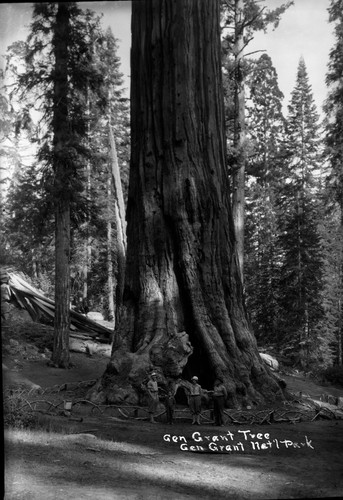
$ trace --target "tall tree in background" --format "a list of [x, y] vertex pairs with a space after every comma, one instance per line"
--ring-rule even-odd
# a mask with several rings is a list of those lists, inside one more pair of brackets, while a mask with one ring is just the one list
[[[122, 178], [128, 177], [129, 154], [129, 113], [128, 100], [124, 98], [122, 86], [123, 82], [122, 75], [119, 71], [119, 58], [117, 54], [117, 43], [109, 29], [106, 34], [107, 41], [108, 61], [111, 72], [108, 76], [109, 108], [108, 115], [108, 139], [109, 149], [108, 174], [109, 192], [109, 204], [114, 197], [114, 227], [115, 237], [112, 239], [112, 224], [110, 219], [108, 223], [108, 277], [109, 299], [109, 318], [115, 319], [122, 304], [126, 252], [126, 210], [124, 198]], [[116, 285], [111, 289], [112, 282], [110, 270], [112, 266], [111, 256], [114, 246], [116, 262], [115, 269]]]
[[211, 387], [216, 377], [222, 376], [228, 390], [230, 405], [235, 406], [279, 396], [281, 392], [276, 381], [263, 364], [258, 353], [255, 339], [249, 328], [243, 303], [243, 293], [234, 241], [234, 233], [225, 160], [225, 139], [221, 68], [221, 56], [218, 0], [148, 0], [133, 3], [132, 20], [131, 129], [132, 150], [127, 217], [128, 225], [127, 259], [123, 303], [111, 360], [102, 378], [92, 390], [91, 397], [97, 400], [137, 402], [137, 392], [151, 368], [157, 369], [161, 382], [197, 373], [203, 386]]
[[254, 36], [254, 32], [262, 30], [266, 32], [267, 28], [272, 25], [274, 29], [278, 26], [281, 16], [294, 3], [290, 1], [273, 10], [266, 9], [265, 6], [261, 7], [261, 2], [254, 0], [228, 0], [223, 3], [222, 23], [224, 28], [224, 38], [223, 43], [224, 55], [223, 66], [227, 81], [226, 87], [233, 89], [233, 104], [229, 105], [228, 122], [229, 160], [232, 184], [232, 208], [236, 234], [236, 241], [242, 281], [244, 274], [244, 237], [245, 215], [245, 179], [246, 157], [246, 122], [245, 104], [246, 100], [245, 89], [245, 82], [249, 65], [246, 60], [245, 49]]
[[[1, 260], [9, 265], [16, 267], [29, 274], [35, 279], [45, 270], [47, 263], [51, 264], [50, 246], [44, 235], [40, 235], [42, 210], [44, 203], [42, 195], [41, 177], [30, 163], [34, 160], [34, 152], [32, 148], [32, 140], [35, 135], [35, 128], [29, 110], [29, 101], [22, 100], [20, 107], [15, 105], [10, 96], [0, 95], [1, 109], [1, 134], [0, 138], [1, 146], [0, 155], [2, 168], [8, 175], [2, 176], [1, 185], [4, 189], [1, 194], [2, 208], [2, 225]], [[26, 51], [24, 42], [15, 42], [11, 48], [11, 60], [6, 68], [10, 74], [20, 65]], [[42, 238], [44, 242], [45, 250], [44, 253], [41, 243]]]
[[[122, 75], [119, 70], [120, 61], [117, 54], [118, 44], [110, 29], [103, 35], [93, 14], [87, 11], [75, 24], [75, 29], [81, 29], [80, 37], [84, 36], [91, 59], [84, 65], [80, 57], [80, 63], [86, 89], [83, 94], [86, 132], [83, 141], [85, 155], [78, 173], [82, 183], [79, 193], [74, 193], [77, 200], [71, 213], [71, 298], [73, 306], [83, 311], [84, 301], [107, 317], [111, 317], [109, 305], [117, 291], [113, 292], [113, 286], [118, 290], [120, 261], [118, 249], [107, 239], [106, 232], [116, 239], [114, 187], [112, 171], [112, 157], [109, 134], [109, 122], [115, 137], [117, 160], [124, 185], [124, 197], [127, 198], [129, 147], [129, 103], [124, 94]], [[49, 125], [41, 120], [32, 120], [30, 111], [35, 110], [49, 119], [52, 107], [49, 94], [52, 83], [48, 73], [54, 64], [50, 53], [53, 16], [56, 12], [52, 8], [51, 19], [46, 22], [46, 34], [44, 42], [39, 48], [43, 53], [37, 57], [33, 69], [24, 64], [34, 53], [34, 42], [16, 42], [9, 48], [7, 76], [15, 82], [20, 80], [20, 86], [26, 91], [11, 94], [11, 104], [17, 112], [12, 112], [10, 122], [13, 139], [5, 153], [14, 166], [11, 185], [5, 205], [8, 216], [4, 217], [3, 246], [11, 249], [8, 256], [13, 265], [37, 281], [37, 285], [53, 299], [54, 289], [54, 273], [51, 255], [55, 243], [52, 231], [54, 224], [52, 189], [46, 190], [46, 181], [50, 174], [49, 160], [42, 155], [41, 163], [34, 156], [34, 151], [52, 138], [48, 135]], [[97, 85], [93, 86], [91, 72], [101, 76]], [[26, 150], [32, 152], [28, 159], [23, 155]], [[79, 54], [75, 51], [75, 58], [87, 52], [83, 49]], [[25, 231], [25, 224], [32, 229]], [[107, 272], [111, 265], [113, 273]], [[112, 289], [108, 284], [113, 281]], [[49, 109], [45, 112], [44, 105]], [[115, 309], [113, 305], [112, 317]]]
[[244, 57], [245, 35], [244, 0], [235, 0], [234, 5], [234, 57], [234, 117], [233, 146], [235, 162], [231, 167], [232, 171], [232, 210], [236, 237], [240, 271], [242, 282], [244, 278], [244, 237], [245, 215], [245, 175], [246, 153], [246, 137], [245, 114], [245, 88], [243, 62]]
[[245, 286], [247, 297], [247, 305], [256, 337], [262, 344], [273, 343], [277, 337], [277, 321], [278, 315], [277, 292], [277, 283], [279, 260], [280, 253], [278, 248], [277, 235], [277, 225], [275, 203], [278, 193], [283, 162], [282, 153], [285, 128], [285, 122], [282, 112], [282, 102], [283, 96], [278, 85], [277, 73], [268, 54], [263, 54], [259, 59], [252, 63], [252, 68], [247, 78], [247, 142], [246, 195], [245, 280]]
[[[28, 149], [32, 121], [27, 114], [19, 118], [17, 113], [6, 96], [1, 94], [0, 99], [0, 158], [1, 178], [0, 183], [2, 207], [1, 232], [1, 262], [11, 266], [20, 261], [20, 269], [25, 272], [35, 274], [38, 270], [37, 266], [38, 262], [44, 267], [44, 261], [39, 254], [38, 231], [39, 219], [37, 207], [40, 201], [41, 192], [39, 179], [37, 178], [33, 169], [28, 167], [24, 153]], [[25, 120], [25, 133], [20, 133], [21, 125], [20, 120]]]
[[103, 302], [103, 311], [107, 319], [113, 319], [122, 288], [123, 275], [125, 238], [125, 206], [122, 182], [126, 191], [125, 195], [127, 199], [127, 186], [129, 155], [129, 103], [124, 94], [123, 83], [123, 76], [120, 71], [120, 59], [117, 54], [118, 43], [109, 28], [105, 34], [101, 44], [96, 47], [96, 57], [99, 70], [105, 76], [101, 91], [106, 105], [99, 108], [96, 99], [91, 99], [90, 108], [90, 139], [93, 149], [97, 151], [97, 159], [92, 162], [90, 175], [92, 186], [90, 192], [90, 197], [97, 206], [97, 213], [90, 209], [89, 228], [89, 234], [94, 244], [89, 272], [90, 282], [88, 288], [91, 295], [96, 295], [99, 288], [106, 292]]
[[[0, 92], [0, 181], [1, 197], [3, 197], [3, 189], [5, 184], [8, 184], [10, 179], [9, 174], [11, 167], [13, 168], [13, 164], [17, 163], [17, 155], [15, 146], [13, 129], [12, 125], [14, 120], [14, 113], [11, 109], [9, 101], [7, 97]], [[2, 90], [3, 84], [3, 71], [0, 69], [0, 90]]]
[[260, 185], [267, 186], [277, 181], [280, 176], [280, 157], [285, 130], [285, 121], [282, 111], [283, 95], [278, 86], [278, 77], [274, 66], [271, 59], [267, 54], [263, 54], [257, 61], [251, 61], [251, 69], [247, 78], [247, 111], [246, 116], [248, 135], [248, 156], [247, 174], [249, 179], [254, 178]]
[[331, 261], [331, 281], [326, 280], [326, 289], [328, 290], [326, 308], [326, 317], [330, 320], [331, 330], [335, 337], [335, 347], [336, 359], [339, 365], [343, 365], [343, 349], [342, 345], [343, 331], [343, 252], [342, 248], [343, 234], [343, 112], [343, 83], [342, 79], [343, 67], [343, 0], [332, 0], [329, 10], [329, 21], [335, 24], [335, 35], [336, 43], [330, 52], [330, 56], [326, 81], [329, 91], [324, 110], [327, 116], [326, 123], [326, 151], [330, 166], [330, 171], [327, 177], [325, 202], [330, 219], [329, 226], [333, 229], [329, 238], [325, 237], [326, 245], [329, 249], [331, 260], [324, 262], [327, 264]]
[[[122, 299], [125, 267], [126, 245], [126, 208], [124, 199], [127, 195], [130, 135], [129, 128], [129, 101], [124, 97], [123, 76], [119, 70], [120, 59], [117, 55], [118, 44], [110, 30], [107, 30], [106, 39], [105, 53], [101, 60], [111, 69], [107, 71], [105, 84], [109, 102], [108, 111], [108, 120], [106, 124], [107, 142], [110, 151], [107, 155], [108, 181], [111, 187], [109, 203], [113, 203], [114, 216], [108, 223], [108, 273], [109, 305], [112, 299], [113, 311], [109, 306], [109, 317], [117, 317]], [[111, 277], [109, 271], [112, 265], [111, 256], [114, 252], [115, 258], [114, 266], [115, 284], [111, 291]]]
[[53, 245], [54, 241], [51, 231], [47, 231], [47, 226], [53, 224], [53, 218], [47, 214], [47, 220], [42, 221], [42, 215], [45, 210], [44, 203], [45, 195], [41, 180], [41, 175], [39, 176], [35, 167], [22, 168], [12, 179], [7, 192], [7, 199], [4, 205], [4, 210], [2, 222], [6, 235], [5, 241], [10, 251], [10, 264], [33, 278], [37, 280], [44, 275], [46, 282], [53, 282], [53, 272], [48, 271], [54, 268], [54, 252]]
[[69, 337], [70, 317], [69, 313], [70, 303], [70, 221], [71, 199], [76, 184], [71, 182], [76, 179], [79, 159], [77, 152], [79, 142], [76, 137], [74, 128], [76, 124], [72, 123], [70, 106], [69, 79], [69, 55], [71, 40], [71, 16], [70, 5], [59, 3], [56, 15], [56, 21], [52, 43], [55, 60], [55, 69], [53, 95], [53, 109], [52, 128], [53, 136], [52, 159], [54, 175], [53, 189], [54, 193], [55, 219], [55, 299], [54, 340], [52, 360], [57, 366], [69, 368]]
[[280, 280], [280, 292], [281, 324], [279, 329], [283, 345], [288, 344], [288, 348], [293, 350], [298, 360], [304, 368], [308, 366], [316, 340], [317, 327], [322, 315], [321, 295], [322, 285], [322, 264], [318, 223], [318, 177], [320, 161], [320, 142], [318, 118], [304, 60], [300, 58], [295, 86], [292, 92], [287, 122], [286, 145], [288, 157], [287, 166], [284, 170], [284, 186], [280, 193], [279, 232], [283, 258]]
[[340, 219], [340, 212], [337, 205], [335, 210], [332, 204], [333, 197], [329, 198], [328, 190], [324, 190], [323, 195], [322, 219], [319, 225], [321, 240], [321, 248], [323, 259], [323, 277], [322, 304], [324, 311], [324, 315], [320, 322], [318, 330], [319, 338], [318, 346], [319, 354], [316, 368], [326, 368], [335, 364], [342, 365], [342, 307], [343, 289], [342, 276], [343, 242], [343, 234]]
[[70, 249], [70, 228], [71, 218], [82, 211], [83, 172], [86, 159], [89, 155], [85, 140], [87, 134], [86, 97], [88, 88], [96, 89], [103, 78], [93, 66], [90, 40], [98, 26], [98, 22], [89, 11], [83, 13], [75, 3], [53, 3], [35, 4], [30, 34], [25, 45], [25, 70], [18, 74], [18, 84], [19, 92], [28, 94], [33, 104], [43, 116], [40, 122], [40, 146], [38, 158], [45, 166], [44, 186], [53, 209], [55, 222], [55, 328], [52, 362], [59, 367], [69, 367]]

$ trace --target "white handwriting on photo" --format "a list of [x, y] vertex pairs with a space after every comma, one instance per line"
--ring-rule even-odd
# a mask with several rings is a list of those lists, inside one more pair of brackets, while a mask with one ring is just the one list
[[193, 432], [190, 439], [182, 435], [165, 434], [163, 437], [164, 442], [178, 444], [181, 451], [204, 452], [219, 452], [226, 453], [270, 450], [299, 449], [309, 449], [314, 450], [314, 446], [311, 441], [306, 435], [297, 442], [287, 439], [272, 438], [270, 433], [254, 433], [249, 430], [238, 430], [233, 433], [229, 430], [222, 434], [208, 435], [210, 434], [203, 434], [199, 431]]

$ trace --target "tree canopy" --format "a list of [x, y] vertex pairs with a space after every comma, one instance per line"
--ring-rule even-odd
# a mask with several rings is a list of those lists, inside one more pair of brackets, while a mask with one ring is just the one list
[[[281, 396], [279, 385], [260, 360], [259, 349], [271, 352], [283, 362], [312, 373], [342, 362], [342, 104], [342, 0], [331, 0], [329, 14], [335, 36], [327, 67], [328, 97], [324, 107], [324, 122], [320, 124], [305, 60], [300, 59], [286, 114], [273, 60], [267, 53], [251, 58], [246, 49], [255, 32], [276, 27], [291, 2], [269, 11], [261, 1], [245, 0], [197, 2], [193, 0], [149, 0], [133, 3], [130, 100], [124, 94], [116, 34], [102, 29], [99, 17], [74, 2], [35, 4], [28, 38], [11, 45], [6, 64], [13, 84], [1, 99], [1, 155], [6, 158], [10, 181], [4, 204], [4, 223], [1, 229], [2, 262], [27, 272], [34, 284], [56, 298], [56, 365], [68, 366], [69, 307], [94, 309], [115, 322], [113, 353], [109, 366], [91, 396], [105, 400], [142, 401], [141, 382], [152, 368], [158, 372], [160, 383], [188, 379], [196, 373], [205, 387], [210, 388], [217, 376], [223, 378], [232, 406], [241, 406]], [[242, 217], [234, 217], [239, 202]]]

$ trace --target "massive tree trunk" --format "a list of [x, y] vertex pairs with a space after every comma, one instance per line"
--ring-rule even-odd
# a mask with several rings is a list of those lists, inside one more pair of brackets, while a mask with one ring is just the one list
[[64, 156], [64, 151], [69, 140], [68, 101], [68, 48], [70, 17], [68, 4], [59, 3], [53, 40], [53, 44], [55, 59], [55, 72], [53, 106], [53, 123], [54, 185], [55, 207], [55, 308], [54, 331], [54, 340], [52, 358], [52, 362], [60, 367], [67, 368], [70, 362], [69, 350], [70, 302], [70, 203], [69, 194], [64, 195], [64, 188], [68, 179], [68, 172]]
[[233, 220], [230, 210], [229, 183], [225, 162], [225, 138], [221, 76], [221, 54], [219, 30], [219, 2], [215, 0], [147, 0], [133, 3], [132, 25], [131, 100], [132, 151], [127, 215], [128, 235], [125, 283], [120, 320], [116, 326], [117, 342], [113, 346], [112, 358], [103, 376], [90, 395], [98, 400], [135, 402], [141, 384], [151, 368], [158, 371], [161, 384], [168, 379], [188, 378], [196, 373], [203, 387], [211, 388], [216, 377], [223, 376], [232, 407], [279, 396], [279, 385], [260, 360], [255, 339], [249, 328], [243, 302], [243, 294], [235, 243]]

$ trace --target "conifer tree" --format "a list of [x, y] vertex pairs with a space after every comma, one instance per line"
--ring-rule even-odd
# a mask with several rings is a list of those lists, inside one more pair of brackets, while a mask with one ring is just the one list
[[[88, 292], [93, 303], [99, 299], [98, 288], [104, 289], [106, 297], [101, 298], [103, 311], [108, 319], [113, 319], [115, 311], [114, 289], [121, 278], [119, 251], [115, 244], [117, 232], [116, 211], [116, 198], [112, 173], [113, 149], [120, 171], [120, 175], [127, 193], [128, 177], [129, 145], [130, 138], [129, 125], [128, 99], [124, 96], [123, 76], [120, 70], [120, 59], [117, 54], [118, 44], [110, 29], [107, 29], [101, 44], [96, 47], [96, 58], [98, 69], [104, 76], [101, 92], [105, 104], [99, 107], [95, 99], [90, 98], [90, 115], [89, 140], [97, 153], [90, 165], [90, 172], [91, 186], [89, 196], [98, 207], [95, 211], [89, 210], [88, 232], [96, 252], [92, 251], [92, 258], [89, 263], [89, 279]], [[125, 220], [125, 213], [120, 216]], [[125, 211], [123, 205], [121, 212]]]
[[343, 224], [343, 95], [343, 83], [342, 79], [343, 65], [343, 0], [332, 0], [329, 10], [329, 21], [335, 24], [335, 46], [331, 49], [326, 80], [329, 89], [329, 93], [324, 107], [327, 117], [325, 125], [326, 131], [326, 153], [329, 161], [330, 169], [326, 180], [325, 193], [325, 205], [327, 209], [328, 226], [332, 228], [331, 238], [323, 238], [329, 250], [330, 260], [325, 259], [325, 265], [329, 267], [332, 280], [326, 279], [325, 307], [326, 313], [326, 319], [330, 325], [330, 331], [334, 333], [336, 361], [339, 365], [343, 365], [343, 349], [342, 345], [343, 333], [343, 255], [342, 246]]
[[326, 368], [336, 363], [342, 366], [342, 333], [341, 335], [343, 285], [342, 280], [343, 238], [343, 233], [340, 224], [340, 213], [338, 208], [334, 211], [332, 207], [328, 209], [328, 203], [327, 192], [324, 192], [323, 200], [324, 204], [322, 211], [323, 217], [319, 227], [321, 239], [321, 246], [323, 258], [323, 278], [322, 303], [324, 314], [318, 328], [319, 341], [318, 344], [318, 360], [319, 368]]
[[69, 337], [71, 222], [76, 220], [85, 210], [82, 197], [84, 177], [84, 166], [90, 154], [86, 139], [87, 133], [87, 116], [86, 109], [87, 93], [89, 88], [95, 92], [102, 80], [102, 76], [94, 67], [91, 47], [99, 26], [99, 22], [90, 11], [82, 12], [74, 2], [35, 4], [29, 36], [23, 47], [25, 68], [17, 73], [17, 96], [31, 100], [31, 106], [41, 113], [38, 132], [39, 147], [38, 160], [44, 167], [44, 187], [53, 210], [55, 231], [55, 330], [52, 362], [58, 367], [69, 367]]
[[245, 105], [246, 101], [245, 90], [245, 82], [249, 64], [246, 60], [245, 49], [253, 37], [256, 31], [266, 31], [271, 24], [275, 30], [279, 23], [281, 16], [294, 2], [289, 1], [272, 10], [260, 5], [264, 1], [248, 0], [228, 0], [223, 2], [222, 23], [224, 31], [223, 50], [224, 54], [223, 65], [226, 84], [226, 95], [230, 97], [230, 89], [233, 97], [227, 106], [227, 133], [229, 145], [229, 162], [232, 185], [232, 208], [235, 226], [237, 248], [240, 265], [240, 270], [243, 281], [244, 270], [245, 186], [246, 150], [246, 140]]
[[[1, 231], [2, 238], [1, 245], [1, 259], [9, 264], [14, 268], [26, 273], [33, 279], [38, 279], [44, 275], [46, 280], [51, 281], [53, 273], [49, 272], [52, 263], [51, 242], [45, 228], [52, 223], [51, 218], [46, 220], [46, 209], [44, 193], [41, 182], [42, 174], [38, 172], [33, 163], [34, 157], [34, 148], [32, 148], [32, 140], [35, 136], [35, 127], [28, 108], [28, 103], [22, 101], [20, 107], [4, 93], [1, 97], [1, 158], [7, 175], [1, 178], [6, 187], [1, 197], [3, 203]], [[19, 64], [19, 59], [24, 55], [25, 43], [17, 42], [12, 47], [11, 65]]]
[[246, 196], [246, 226], [245, 249], [245, 265], [247, 304], [254, 331], [259, 341], [263, 344], [277, 342], [277, 319], [278, 315], [277, 294], [277, 275], [279, 259], [279, 253], [277, 241], [277, 232], [275, 202], [282, 161], [282, 144], [285, 128], [285, 122], [282, 112], [282, 103], [283, 95], [278, 87], [277, 74], [268, 55], [264, 53], [253, 65], [247, 79], [247, 93], [250, 97], [247, 101], [247, 136], [248, 144]]
[[[8, 190], [8, 198], [5, 204], [6, 213], [3, 222], [6, 234], [6, 243], [11, 250], [12, 264], [19, 270], [27, 274], [34, 279], [38, 279], [44, 275], [49, 281], [53, 281], [54, 255], [53, 246], [54, 240], [48, 227], [53, 224], [53, 220], [44, 206], [45, 196], [40, 176], [38, 175], [35, 166], [22, 168], [12, 180]], [[47, 218], [42, 217], [45, 211]]]
[[265, 185], [277, 180], [281, 150], [285, 129], [285, 120], [283, 116], [282, 109], [283, 95], [278, 86], [278, 77], [274, 66], [271, 59], [267, 54], [263, 54], [257, 61], [251, 62], [251, 69], [247, 78], [247, 103], [246, 105], [247, 113], [248, 146], [249, 154], [247, 165], [247, 175], [256, 179], [259, 184]]
[[304, 60], [301, 58], [298, 66], [296, 82], [288, 109], [286, 140], [287, 163], [284, 170], [283, 187], [280, 192], [279, 209], [279, 240], [282, 251], [282, 266], [280, 271], [279, 290], [280, 319], [279, 330], [282, 336], [281, 342], [294, 352], [295, 358], [304, 368], [308, 367], [311, 360], [316, 339], [317, 326], [323, 314], [321, 302], [322, 278], [322, 264], [318, 226], [318, 176], [320, 156], [320, 142], [318, 118]]
[[[71, 283], [71, 299], [74, 307], [84, 304], [80, 301], [84, 293], [88, 303], [97, 309], [107, 311], [108, 301], [106, 295], [110, 296], [107, 285], [109, 278], [106, 269], [106, 255], [108, 244], [106, 240], [106, 224], [111, 223], [115, 235], [112, 173], [109, 164], [110, 149], [109, 142], [109, 121], [114, 131], [121, 175], [127, 193], [128, 180], [128, 155], [129, 135], [128, 100], [123, 93], [122, 75], [119, 70], [120, 61], [117, 53], [118, 43], [109, 29], [103, 35], [97, 20], [90, 12], [83, 13], [81, 15], [79, 27], [84, 35], [92, 62], [85, 66], [83, 99], [84, 104], [85, 134], [83, 141], [85, 155], [78, 172], [80, 178], [79, 193], [75, 192], [75, 203], [71, 212], [71, 250], [70, 261]], [[50, 172], [47, 160], [45, 164], [44, 149], [40, 151], [42, 162], [35, 161], [31, 167], [21, 166], [21, 154], [17, 154], [16, 178], [5, 206], [12, 215], [6, 221], [4, 243], [12, 247], [17, 240], [20, 244], [18, 252], [10, 254], [18, 267], [33, 277], [33, 269], [37, 269], [38, 279], [54, 282], [50, 257], [45, 250], [55, 244], [52, 230], [54, 226], [51, 190], [47, 190]], [[34, 71], [24, 64], [25, 59], [29, 63], [28, 55], [32, 41], [16, 42], [10, 47], [7, 66], [14, 80], [20, 81], [20, 87], [25, 89], [28, 71], [32, 80], [37, 78], [29, 92], [13, 93], [11, 103], [18, 111], [18, 117], [10, 121], [16, 123], [17, 142], [21, 143], [26, 136], [35, 142], [28, 146], [41, 145], [48, 139], [46, 123], [38, 122], [36, 130], [27, 110], [33, 109], [33, 94], [35, 87], [39, 88], [39, 78]], [[40, 67], [41, 61], [36, 57], [37, 72], [41, 71], [42, 85], [49, 82], [47, 65], [43, 66], [44, 72]], [[44, 114], [44, 93], [38, 91], [35, 107], [40, 114]], [[22, 212], [25, 208], [25, 221], [31, 218], [30, 225], [36, 232], [23, 233]], [[112, 248], [110, 252], [115, 272], [117, 274], [117, 251]], [[27, 185], [34, 186], [34, 196], [28, 196]], [[90, 69], [99, 78], [97, 86], [89, 73]], [[107, 178], [110, 183], [110, 202], [107, 201]], [[42, 56], [42, 61], [48, 59], [48, 49]], [[47, 23], [47, 47], [50, 42]], [[85, 285], [85, 269], [87, 269], [88, 278]], [[44, 115], [49, 118], [49, 112]]]
[[[14, 118], [14, 114], [10, 107], [8, 99], [5, 94], [1, 92], [0, 94], [0, 189], [2, 190], [4, 184], [8, 184], [9, 178], [8, 171], [15, 162], [17, 157], [13, 141], [13, 129], [12, 125]], [[3, 80], [3, 73], [0, 69], [0, 77], [1, 91], [3, 90], [2, 84]]]

